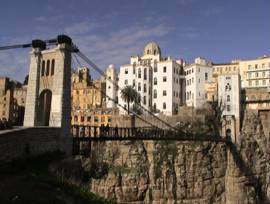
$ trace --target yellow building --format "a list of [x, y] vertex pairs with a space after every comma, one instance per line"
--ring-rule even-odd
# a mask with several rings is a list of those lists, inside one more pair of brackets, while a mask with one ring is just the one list
[[14, 125], [22, 125], [25, 104], [26, 94], [26, 87], [22, 86], [22, 84], [16, 81], [12, 80], [11, 80], [7, 77], [0, 77], [0, 119], [4, 119], [9, 121]]
[[92, 80], [88, 68], [84, 67], [77, 70], [79, 71], [73, 73], [72, 78], [72, 114], [71, 112], [72, 120], [72, 124], [76, 125], [80, 125], [99, 126], [102, 124], [106, 125], [107, 124], [111, 124], [112, 116], [114, 114], [118, 111], [115, 109], [111, 109], [105, 108], [106, 86], [105, 81], [101, 79], [102, 80]]

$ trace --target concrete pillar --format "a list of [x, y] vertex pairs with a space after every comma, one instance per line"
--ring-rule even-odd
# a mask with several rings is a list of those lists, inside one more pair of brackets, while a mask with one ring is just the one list
[[39, 94], [40, 76], [41, 56], [42, 58], [41, 52], [41, 48], [33, 48], [30, 54], [30, 65], [29, 76], [27, 92], [26, 102], [25, 111], [24, 122], [24, 126], [36, 126], [37, 124], [37, 114], [38, 100]]

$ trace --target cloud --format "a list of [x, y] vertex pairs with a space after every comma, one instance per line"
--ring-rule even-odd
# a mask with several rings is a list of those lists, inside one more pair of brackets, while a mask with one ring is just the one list
[[177, 4], [178, 3], [181, 5], [187, 5], [195, 2], [196, 1], [198, 0], [177, 0]]
[[215, 16], [220, 14], [221, 12], [222, 14], [222, 9], [214, 7], [210, 7], [202, 11], [202, 14], [206, 17]]
[[170, 27], [163, 25], [155, 25], [149, 26], [135, 25], [127, 28], [112, 32], [107, 35], [103, 36], [93, 36], [89, 35], [81, 36], [77, 39], [74, 39], [79, 46], [81, 51], [85, 54], [92, 60], [97, 63], [100, 67], [104, 69], [110, 64], [114, 64], [118, 67], [123, 64], [128, 62], [131, 55], [141, 54], [146, 43], [151, 40], [167, 35], [172, 29]]
[[78, 35], [87, 33], [97, 27], [98, 27], [98, 24], [93, 22], [89, 20], [85, 21], [79, 23], [75, 23], [69, 26], [64, 29], [64, 32], [70, 35]]
[[[56, 36], [60, 33], [65, 33], [71, 36], [74, 43], [78, 46], [81, 51], [104, 70], [109, 64], [114, 64], [118, 67], [123, 64], [128, 62], [131, 55], [141, 54], [146, 43], [153, 40], [160, 40], [165, 36], [169, 34], [173, 29], [166, 24], [161, 21], [163, 20], [156, 21], [149, 18], [147, 22], [143, 21], [127, 26], [121, 26], [111, 25], [106, 18], [98, 18], [94, 21], [89, 19], [85, 19], [69, 24], [65, 20], [65, 25], [54, 18], [43, 16], [35, 18], [32, 31], [25, 35], [20, 35], [20, 37], [12, 38], [14, 36], [0, 38], [4, 40], [3, 44], [14, 44], [31, 42], [31, 40], [36, 38], [43, 39], [49, 39]], [[22, 81], [28, 72], [29, 66], [29, 49], [20, 49], [18, 50], [14, 50], [1, 53], [0, 64], [1, 75], [6, 75], [12, 78]], [[59, 19], [62, 19], [61, 14], [59, 14]], [[93, 74], [97, 78], [97, 74]]]

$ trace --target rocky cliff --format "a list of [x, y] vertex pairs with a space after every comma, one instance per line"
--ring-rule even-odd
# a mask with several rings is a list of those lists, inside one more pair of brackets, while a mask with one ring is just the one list
[[270, 193], [269, 179], [270, 174], [269, 155], [269, 138], [265, 136], [260, 118], [253, 114], [246, 114], [244, 119], [242, 131], [237, 145], [228, 145], [221, 143], [199, 142], [155, 141], [102, 142], [93, 144], [92, 149], [92, 158], [82, 158], [83, 169], [88, 173], [87, 178], [87, 182], [89, 186], [89, 190], [102, 196], [115, 200], [119, 203], [151, 203], [155, 204], [160, 203], [168, 204], [172, 203], [197, 204], [211, 203], [216, 204], [242, 204], [269, 203]]

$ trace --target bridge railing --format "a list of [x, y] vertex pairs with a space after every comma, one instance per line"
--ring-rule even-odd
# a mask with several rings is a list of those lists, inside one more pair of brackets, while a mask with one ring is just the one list
[[73, 125], [71, 131], [73, 138], [83, 140], [87, 140], [87, 138], [92, 139], [109, 139], [107, 140], [114, 139], [122, 139], [126, 138], [135, 139], [165, 139], [186, 140], [209, 141], [229, 141], [229, 138], [217, 136], [209, 134], [196, 134], [188, 132], [177, 131], [160, 129], [161, 128], [143, 127], [117, 127], [95, 126]]
[[74, 138], [81, 138], [81, 137], [85, 138], [89, 137], [93, 138], [112, 137], [142, 137], [149, 136], [151, 135], [156, 137], [165, 135], [165, 131], [161, 129], [156, 129], [149, 127], [130, 127], [132, 128], [124, 127], [116, 127], [96, 126], [92, 126], [76, 125], [72, 125], [71, 129], [71, 133]]

